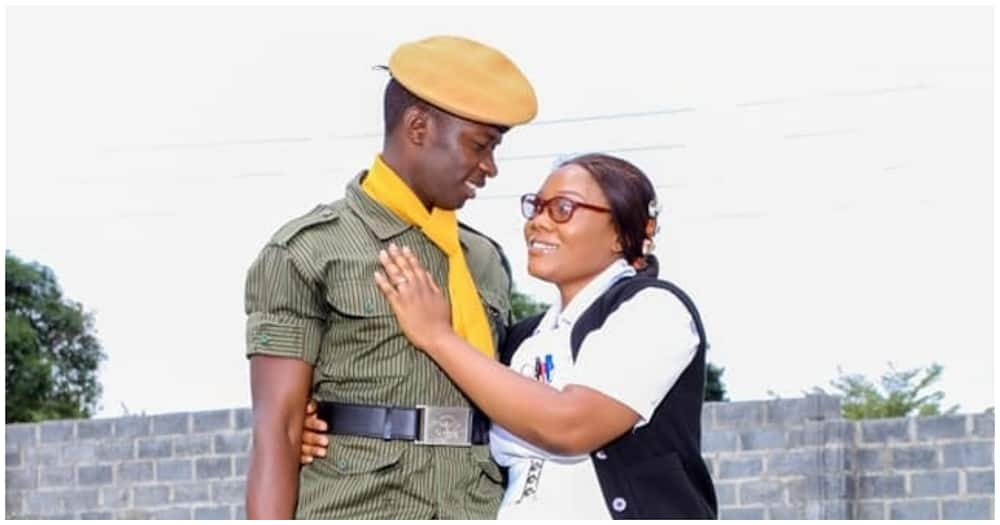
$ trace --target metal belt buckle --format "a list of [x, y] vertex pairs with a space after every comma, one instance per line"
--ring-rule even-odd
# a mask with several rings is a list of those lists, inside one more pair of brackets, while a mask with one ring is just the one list
[[459, 446], [467, 447], [471, 446], [472, 420], [472, 410], [468, 407], [445, 407], [421, 405], [415, 406], [420, 415], [421, 422], [418, 436], [414, 443], [418, 445]]

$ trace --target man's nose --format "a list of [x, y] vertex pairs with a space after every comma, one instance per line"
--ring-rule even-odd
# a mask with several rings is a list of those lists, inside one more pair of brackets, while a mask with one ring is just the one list
[[498, 173], [498, 169], [495, 162], [494, 158], [492, 154], [481, 160], [478, 167], [486, 176], [491, 177], [495, 177]]

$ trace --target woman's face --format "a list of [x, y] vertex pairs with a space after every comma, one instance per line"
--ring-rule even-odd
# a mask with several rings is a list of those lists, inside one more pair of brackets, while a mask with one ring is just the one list
[[[524, 232], [528, 250], [528, 271], [530, 275], [555, 284], [560, 287], [564, 300], [568, 300], [594, 277], [620, 256], [621, 249], [611, 213], [577, 207], [568, 221], [561, 223], [552, 220], [547, 208], [525, 223]], [[546, 180], [538, 195], [544, 201], [560, 196], [571, 200], [610, 209], [608, 201], [599, 186], [588, 171], [579, 166], [570, 164], [554, 171]]]

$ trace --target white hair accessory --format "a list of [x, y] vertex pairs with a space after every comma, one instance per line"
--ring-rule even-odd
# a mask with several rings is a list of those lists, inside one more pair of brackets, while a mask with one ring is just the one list
[[659, 215], [662, 210], [661, 206], [657, 199], [654, 198], [649, 204], [647, 210], [650, 218], [655, 218]]

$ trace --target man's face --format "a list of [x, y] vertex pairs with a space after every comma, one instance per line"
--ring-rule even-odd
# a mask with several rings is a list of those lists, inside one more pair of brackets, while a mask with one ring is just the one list
[[450, 210], [461, 208], [467, 200], [474, 197], [477, 191], [485, 185], [487, 177], [496, 177], [497, 169], [494, 159], [494, 150], [501, 141], [503, 135], [496, 127], [459, 118], [433, 109], [428, 126], [427, 138], [419, 160], [421, 167], [419, 175], [419, 191], [432, 206]]

